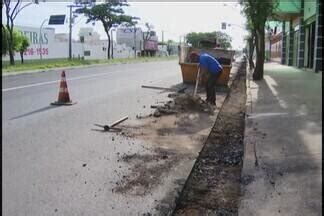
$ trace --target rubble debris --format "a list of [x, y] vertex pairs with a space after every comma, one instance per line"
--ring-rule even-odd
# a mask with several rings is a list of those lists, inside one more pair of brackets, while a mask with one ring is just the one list
[[161, 112], [160, 114], [159, 110], [155, 110], [154, 114], [152, 115], [155, 117], [160, 117], [161, 116]]
[[194, 96], [187, 94], [169, 94], [169, 98], [170, 97], [174, 99], [171, 101], [166, 102], [162, 105], [151, 105], [151, 108], [156, 109], [156, 110], [153, 115], [156, 117], [160, 117], [161, 115], [165, 115], [176, 114], [180, 112], [193, 111], [202, 112], [206, 112], [212, 114], [214, 113], [215, 108], [210, 105], [205, 101], [203, 100], [198, 96]]
[[167, 95], [169, 96], [167, 97], [171, 98], [175, 98], [178, 94], [174, 93], [171, 93]]

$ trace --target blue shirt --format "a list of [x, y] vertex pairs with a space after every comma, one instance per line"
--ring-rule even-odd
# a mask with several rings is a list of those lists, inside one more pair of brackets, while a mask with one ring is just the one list
[[199, 60], [199, 66], [208, 70], [209, 73], [216, 74], [222, 71], [223, 69], [220, 63], [213, 57], [205, 53], [204, 53], [200, 55]]

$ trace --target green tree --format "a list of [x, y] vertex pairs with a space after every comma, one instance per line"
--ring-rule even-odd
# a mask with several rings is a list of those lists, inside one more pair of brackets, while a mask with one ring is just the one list
[[135, 21], [140, 18], [126, 15], [124, 13], [123, 7], [125, 6], [129, 6], [127, 3], [116, 0], [112, 0], [107, 3], [99, 4], [89, 8], [86, 7], [77, 9], [75, 13], [84, 14], [87, 18], [87, 23], [95, 21], [100, 21], [102, 24], [108, 38], [108, 47], [107, 51], [108, 55], [108, 59], [110, 59], [110, 36], [109, 31], [113, 26], [117, 25], [126, 24], [136, 26], [134, 25], [138, 22]]
[[[23, 0], [2, 0], [2, 8], [4, 3], [5, 7], [6, 23], [6, 27], [8, 32], [7, 42], [8, 46], [8, 51], [11, 65], [14, 65], [14, 41], [14, 22], [18, 14], [25, 8], [33, 3], [38, 4], [38, 0], [33, 0], [29, 2], [28, 2], [23, 5]], [[2, 23], [3, 27], [5, 26]]]
[[[27, 37], [22, 34], [22, 33], [15, 29], [13, 29], [13, 44], [12, 44], [14, 53], [15, 52], [19, 52], [21, 57], [21, 63], [23, 63], [23, 54], [27, 49], [29, 45], [30, 45]], [[3, 26], [2, 29], [2, 55], [4, 56], [8, 54], [9, 53], [8, 46], [8, 42], [7, 38], [9, 37], [9, 33], [6, 27]]]
[[210, 41], [215, 43], [217, 41], [218, 42], [220, 47], [226, 49], [232, 48], [231, 47], [231, 42], [232, 40], [230, 36], [225, 33], [219, 31], [216, 31], [212, 32], [198, 32], [200, 33], [195, 32], [191, 32], [186, 35], [186, 42], [191, 44], [194, 47], [201, 48], [205, 46], [200, 42], [205, 41]]
[[240, 0], [243, 7], [243, 11], [248, 21], [249, 25], [251, 29], [251, 32], [254, 31], [255, 35], [256, 57], [256, 62], [255, 67], [253, 73], [253, 80], [259, 80], [263, 79], [264, 70], [265, 50], [265, 26], [267, 19], [273, 16], [273, 13], [276, 8], [278, 4], [278, 0], [263, 1], [247, 0]]
[[27, 49], [29, 45], [30, 45], [27, 37], [25, 36], [20, 32], [16, 30], [15, 29], [13, 33], [14, 43], [14, 50], [15, 52], [19, 52], [21, 58], [21, 62], [22, 64], [24, 63], [23, 54]]

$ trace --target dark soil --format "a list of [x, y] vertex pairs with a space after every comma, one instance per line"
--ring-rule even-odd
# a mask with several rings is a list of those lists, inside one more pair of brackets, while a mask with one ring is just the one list
[[121, 193], [126, 193], [136, 195], [143, 196], [150, 193], [151, 189], [160, 183], [162, 176], [170, 170], [174, 166], [179, 162], [181, 156], [165, 149], [157, 148], [154, 151], [155, 154], [137, 154], [139, 153], [131, 154], [125, 154], [120, 157], [121, 162], [129, 163], [133, 164], [132, 170], [130, 174], [124, 176], [121, 180], [117, 182], [117, 186], [114, 188], [114, 192]]
[[177, 202], [173, 215], [238, 215], [238, 199], [240, 195], [240, 179], [244, 147], [243, 145], [246, 93], [245, 77], [246, 73], [246, 61], [241, 66], [230, 90], [230, 94], [224, 103], [221, 109], [214, 126], [188, 178]]

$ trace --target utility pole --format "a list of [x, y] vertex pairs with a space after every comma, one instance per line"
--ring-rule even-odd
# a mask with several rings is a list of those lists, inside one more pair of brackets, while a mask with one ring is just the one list
[[111, 53], [112, 55], [111, 56], [113, 60], [113, 42], [114, 44], [113, 37], [113, 30], [114, 30], [112, 27], [111, 32], [111, 46], [112, 44], [111, 48], [112, 48]]
[[162, 29], [162, 51], [163, 53], [164, 41], [164, 31]]
[[70, 12], [69, 25], [69, 58], [71, 61], [72, 57], [72, 5], [67, 6], [70, 8]]
[[71, 61], [72, 57], [72, 8], [75, 7], [84, 7], [81, 5], [68, 5], [67, 7], [71, 8], [70, 9], [69, 14], [70, 12], [69, 19], [70, 19], [69, 22], [69, 58]]
[[[42, 60], [42, 44], [43, 40], [39, 40], [40, 52], [40, 60]], [[40, 27], [40, 38], [42, 38], [42, 28], [44, 24], [48, 19], [44, 19]]]
[[134, 56], [136, 59], [136, 27], [134, 24]]

